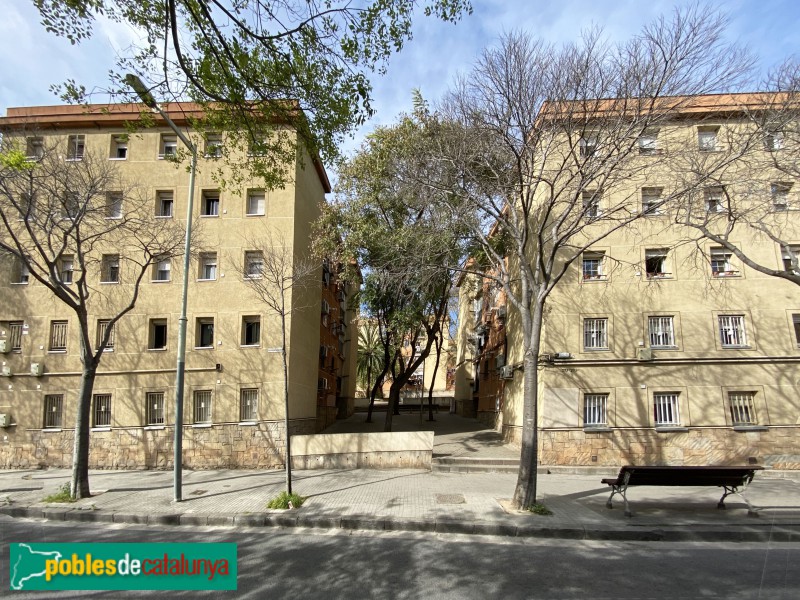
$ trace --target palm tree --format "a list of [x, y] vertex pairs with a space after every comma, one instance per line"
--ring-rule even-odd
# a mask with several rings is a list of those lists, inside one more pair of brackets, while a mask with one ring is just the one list
[[[382, 378], [384, 370], [384, 349], [377, 324], [368, 323], [363, 327], [359, 329], [359, 343], [357, 363], [357, 375], [359, 383], [369, 395], [370, 399], [367, 418], [366, 422], [370, 422], [375, 399], [379, 386], [377, 380]], [[373, 372], [382, 374], [373, 381]]]

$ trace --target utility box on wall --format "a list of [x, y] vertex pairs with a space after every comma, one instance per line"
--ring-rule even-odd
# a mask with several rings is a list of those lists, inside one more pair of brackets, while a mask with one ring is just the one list
[[0, 413], [0, 428], [5, 428], [9, 427], [11, 422], [11, 418], [9, 414], [6, 414]]
[[31, 375], [38, 377], [42, 376], [44, 371], [44, 367], [42, 363], [32, 363], [31, 365], [31, 369], [30, 371]]
[[5, 339], [0, 339], [0, 354], [5, 354], [9, 352], [10, 350], [10, 345], [9, 340]]

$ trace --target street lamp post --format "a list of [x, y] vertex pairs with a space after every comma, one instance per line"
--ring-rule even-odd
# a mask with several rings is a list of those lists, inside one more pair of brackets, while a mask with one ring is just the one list
[[147, 107], [160, 115], [191, 153], [191, 160], [185, 241], [183, 260], [181, 313], [179, 321], [177, 363], [176, 368], [175, 399], [174, 467], [174, 502], [182, 502], [182, 456], [185, 365], [187, 318], [188, 279], [191, 242], [195, 177], [197, 162], [197, 148], [158, 105], [149, 90], [136, 75], [127, 74], [124, 81], [132, 88]]

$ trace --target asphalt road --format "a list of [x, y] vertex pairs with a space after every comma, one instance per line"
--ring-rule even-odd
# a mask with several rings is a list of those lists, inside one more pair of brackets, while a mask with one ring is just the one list
[[9, 542], [237, 542], [240, 569], [237, 592], [166, 592], [171, 597], [187, 597], [275, 599], [332, 598], [516, 599], [692, 599], [701, 598], [795, 600], [800, 597], [800, 544], [743, 544], [553, 541], [427, 534], [403, 534], [305, 530], [150, 527], [25, 521], [0, 516], [0, 598], [116, 598], [164, 596], [165, 592], [15, 592], [9, 590]]

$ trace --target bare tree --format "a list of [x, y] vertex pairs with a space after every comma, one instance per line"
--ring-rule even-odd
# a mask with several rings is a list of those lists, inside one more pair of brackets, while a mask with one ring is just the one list
[[242, 276], [255, 297], [262, 303], [280, 320], [280, 351], [282, 362], [284, 408], [284, 418], [286, 442], [285, 464], [287, 493], [292, 495], [291, 456], [289, 417], [289, 394], [287, 340], [287, 324], [289, 317], [319, 304], [318, 286], [313, 285], [317, 280], [320, 267], [319, 261], [309, 257], [301, 257], [280, 231], [265, 226], [261, 233], [246, 240], [247, 253], [242, 263], [240, 257], [231, 257], [235, 270]]
[[721, 41], [726, 19], [702, 8], [692, 7], [675, 12], [672, 19], [660, 18], [627, 43], [615, 46], [604, 41], [599, 32], [587, 32], [580, 43], [557, 49], [520, 32], [506, 35], [498, 47], [485, 50], [472, 71], [458, 81], [434, 115], [423, 117], [430, 136], [426, 151], [437, 167], [422, 174], [435, 176], [428, 181], [432, 201], [445, 202], [469, 224], [477, 246], [472, 271], [495, 280], [518, 315], [523, 374], [523, 407], [520, 469], [513, 504], [525, 508], [536, 502], [537, 434], [537, 396], [540, 340], [547, 297], [582, 253], [617, 230], [628, 226], [643, 215], [632, 181], [643, 180], [665, 160], [657, 152], [658, 128], [678, 115], [694, 96], [739, 86], [748, 74], [751, 62], [746, 53]]
[[[33, 280], [47, 289], [76, 315], [79, 329], [82, 372], [75, 423], [71, 492], [73, 499], [90, 496], [88, 473], [89, 455], [89, 428], [92, 392], [101, 359], [117, 324], [136, 304], [142, 283], [156, 261], [167, 260], [183, 251], [183, 227], [170, 221], [152, 219], [151, 203], [120, 177], [112, 162], [86, 154], [66, 162], [54, 146], [37, 145], [30, 157], [23, 138], [7, 134], [0, 160], [0, 253], [11, 260]], [[89, 320], [90, 314], [105, 315], [107, 324], [97, 340]], [[99, 286], [99, 281], [119, 283], [114, 286]]]

